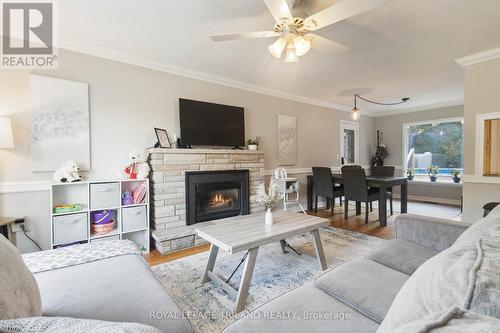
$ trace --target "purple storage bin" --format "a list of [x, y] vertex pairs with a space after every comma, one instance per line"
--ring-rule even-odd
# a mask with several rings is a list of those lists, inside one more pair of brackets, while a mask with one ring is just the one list
[[92, 213], [93, 219], [93, 223], [96, 224], [103, 224], [110, 223], [112, 220], [112, 215], [111, 211], [105, 210], [103, 211], [94, 212]]

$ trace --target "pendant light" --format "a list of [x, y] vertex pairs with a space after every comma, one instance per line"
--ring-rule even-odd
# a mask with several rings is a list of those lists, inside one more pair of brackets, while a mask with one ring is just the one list
[[354, 107], [353, 107], [351, 116], [353, 120], [357, 121], [358, 120], [360, 115], [360, 111], [357, 107], [357, 98], [372, 104], [382, 105], [386, 106], [390, 106], [402, 104], [407, 102], [411, 99], [407, 97], [402, 98], [400, 102], [387, 103], [379, 102], [367, 99], [363, 97], [356, 93], [354, 96]]

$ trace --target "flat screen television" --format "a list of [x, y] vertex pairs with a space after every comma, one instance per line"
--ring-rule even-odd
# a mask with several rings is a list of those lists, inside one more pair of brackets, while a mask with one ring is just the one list
[[181, 98], [179, 101], [180, 123], [180, 132], [181, 144], [186, 145], [227, 146], [245, 146], [244, 115], [244, 108], [240, 107], [197, 101]]

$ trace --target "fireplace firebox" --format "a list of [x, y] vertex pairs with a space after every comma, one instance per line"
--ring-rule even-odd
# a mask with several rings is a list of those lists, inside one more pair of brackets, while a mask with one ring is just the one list
[[228, 170], [226, 171], [212, 171], [190, 172], [185, 172], [186, 192], [186, 224], [191, 225], [197, 223], [234, 216], [249, 214], [249, 170]]

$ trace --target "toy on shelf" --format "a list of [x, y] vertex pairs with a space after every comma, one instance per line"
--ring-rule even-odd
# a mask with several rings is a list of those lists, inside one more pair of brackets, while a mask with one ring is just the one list
[[83, 205], [79, 204], [64, 204], [62, 205], [57, 205], [53, 207], [53, 213], [58, 214], [62, 213], [66, 213], [75, 212], [83, 210]]
[[98, 236], [107, 234], [114, 230], [115, 222], [113, 219], [111, 211], [105, 210], [103, 211], [98, 211], [92, 213], [93, 220], [91, 226], [92, 234]]
[[132, 149], [129, 155], [130, 165], [125, 168], [122, 176], [126, 179], [145, 179], [149, 176], [150, 168], [147, 162], [148, 154], [146, 150], [140, 149]]
[[122, 194], [122, 205], [130, 205], [134, 203], [134, 201], [132, 193], [129, 191], [127, 191]]
[[64, 183], [69, 182], [77, 182], [82, 180], [82, 178], [79, 174], [80, 168], [77, 162], [73, 161], [67, 161], [62, 164], [54, 173], [53, 178], [56, 182], [60, 182]]
[[133, 196], [133, 203], [135, 204], [139, 204], [143, 203], [147, 192], [147, 187], [146, 189], [147, 183], [145, 182], [143, 182], [137, 186], [134, 190], [132, 194]]

